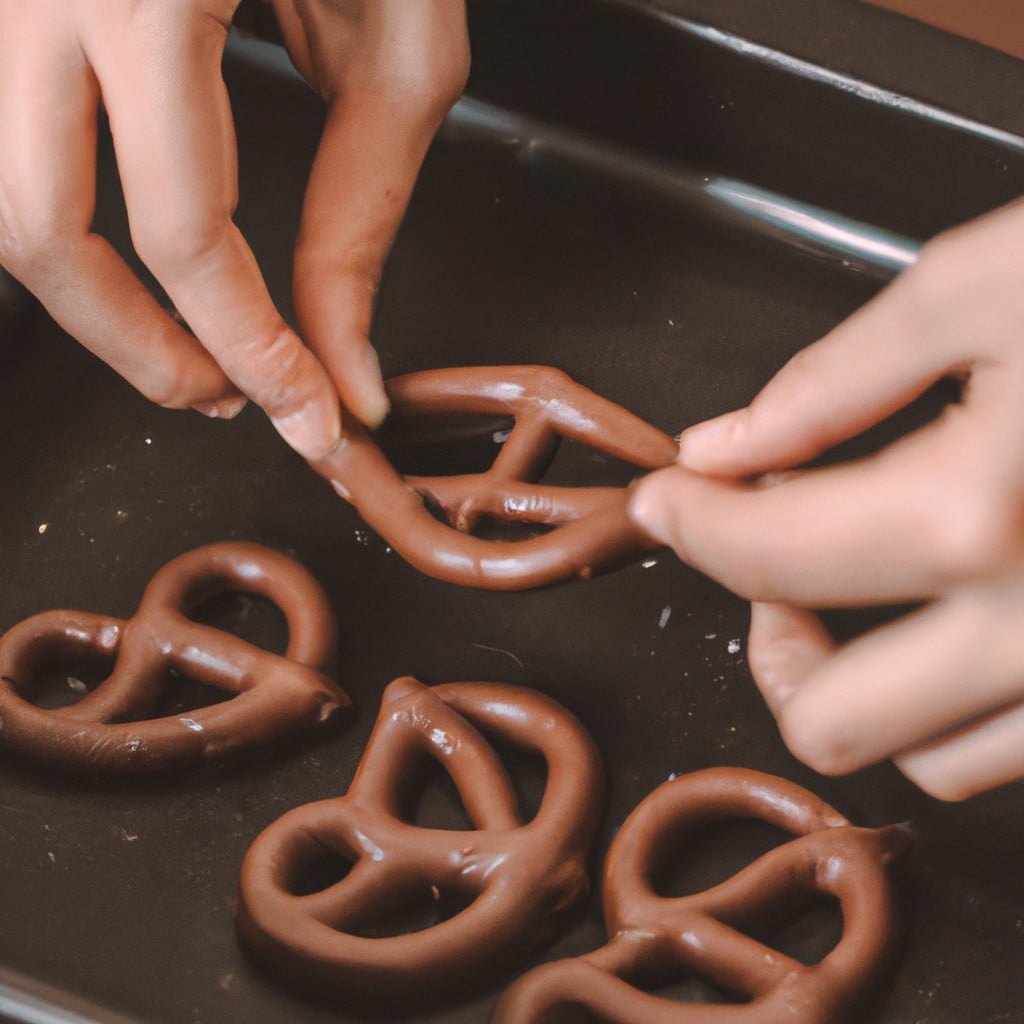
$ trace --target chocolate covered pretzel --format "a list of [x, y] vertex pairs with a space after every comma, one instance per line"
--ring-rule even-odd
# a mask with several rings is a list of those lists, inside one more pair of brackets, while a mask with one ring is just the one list
[[[596, 748], [581, 724], [561, 706], [540, 693], [513, 686], [484, 683], [453, 683], [430, 688], [404, 677], [388, 685], [372, 735], [347, 795], [295, 808], [268, 827], [253, 843], [242, 865], [236, 915], [240, 939], [257, 961], [292, 983], [351, 1002], [370, 999], [375, 1008], [463, 992], [495, 974], [508, 973], [522, 954], [549, 938], [568, 912], [589, 889], [586, 860], [600, 813], [604, 781]], [[402, 815], [403, 794], [423, 757], [435, 759], [454, 781], [474, 830], [454, 831], [416, 826]], [[512, 785], [499, 757], [478, 727], [516, 746], [539, 752], [547, 762], [548, 780], [539, 809], [529, 822], [521, 822]], [[436, 901], [448, 893], [469, 902], [459, 913], [422, 930], [379, 936], [373, 929], [411, 904]], [[303, 871], [327, 852], [352, 864], [346, 876], [317, 891], [303, 892]]]
[[[126, 772], [186, 766], [244, 748], [264, 744], [300, 728], [316, 726], [350, 704], [347, 694], [321, 672], [333, 661], [338, 626], [324, 591], [304, 568], [282, 554], [252, 543], [219, 543], [193, 550], [166, 564], [148, 583], [136, 614], [127, 620], [79, 611], [48, 611], [24, 620], [0, 638], [0, 748], [55, 766], [87, 771]], [[262, 594], [282, 610], [290, 630], [287, 649], [283, 657], [187, 617], [189, 610], [214, 595], [233, 591]], [[42, 709], [27, 699], [40, 672], [54, 665], [94, 660], [99, 656], [116, 657], [112, 674], [73, 705], [55, 709]], [[230, 699], [183, 714], [152, 717], [173, 672], [231, 693]]]
[[[874, 829], [857, 828], [808, 791], [776, 777], [742, 769], [712, 768], [666, 782], [645, 799], [627, 819], [609, 851], [603, 878], [603, 905], [609, 943], [591, 954], [542, 965], [522, 977], [504, 993], [491, 1019], [492, 1024], [544, 1024], [564, 1020], [574, 1008], [583, 1008], [592, 1020], [624, 1024], [834, 1024], [849, 1017], [859, 997], [884, 967], [894, 937], [894, 897], [886, 867], [907, 848], [911, 836], [905, 825]], [[730, 879], [706, 891], [668, 899], [653, 891], [651, 877], [681, 840], [713, 821], [733, 817], [759, 818], [800, 837], [766, 853]], [[740, 926], [774, 921], [785, 909], [815, 892], [835, 896], [843, 913], [844, 933], [836, 946], [819, 962], [808, 966], [737, 930]], [[740, 1005], [678, 1003], [642, 990], [694, 973], [748, 1000]]]
[[[393, 419], [482, 414], [514, 417], [514, 427], [488, 472], [447, 477], [401, 477], [367, 431], [353, 421], [337, 450], [312, 465], [404, 559], [428, 575], [457, 584], [497, 590], [524, 589], [575, 576], [584, 578], [632, 560], [653, 547], [627, 516], [628, 490], [616, 487], [565, 488], [537, 483], [561, 437], [571, 438], [646, 470], [665, 467], [674, 461], [678, 446], [669, 436], [554, 369], [540, 366], [441, 369], [410, 374], [387, 382]], [[481, 518], [517, 523], [558, 526], [554, 531], [517, 542], [485, 540], [470, 533]], [[443, 510], [448, 524], [436, 520], [424, 503], [424, 496]]]

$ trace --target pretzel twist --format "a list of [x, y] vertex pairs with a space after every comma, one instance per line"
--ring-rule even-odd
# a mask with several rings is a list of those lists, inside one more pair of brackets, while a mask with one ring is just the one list
[[[678, 449], [671, 437], [554, 369], [541, 366], [448, 368], [411, 374], [388, 381], [393, 419], [460, 415], [512, 415], [516, 424], [488, 472], [447, 477], [401, 477], [365, 430], [353, 421], [339, 448], [313, 466], [403, 558], [428, 575], [457, 584], [497, 590], [526, 589], [574, 576], [585, 578], [633, 559], [653, 547], [627, 517], [628, 490], [617, 487], [568, 488], [537, 484], [561, 438], [570, 438], [647, 470], [671, 465]], [[483, 540], [469, 534], [483, 517], [507, 522], [559, 526], [551, 532], [517, 542]], [[445, 511], [449, 525], [437, 521], [423, 503], [425, 494]]]
[[[252, 543], [220, 543], [193, 550], [164, 565], [147, 586], [135, 616], [127, 620], [78, 611], [47, 611], [20, 622], [0, 639], [0, 747], [53, 766], [92, 771], [141, 771], [186, 766], [246, 747], [267, 743], [288, 731], [319, 724], [350, 704], [347, 694], [320, 672], [334, 659], [337, 625], [323, 589], [305, 569], [284, 555]], [[289, 626], [289, 643], [283, 657], [259, 648], [238, 637], [188, 619], [187, 610], [210, 596], [231, 590], [265, 595], [281, 609]], [[26, 699], [39, 672], [52, 664], [99, 657], [117, 656], [113, 672], [73, 706], [45, 710]], [[231, 699], [182, 714], [150, 719], [173, 671], [233, 694]]]
[[[564, 708], [537, 692], [500, 684], [457, 683], [428, 688], [409, 677], [388, 685], [377, 722], [347, 795], [295, 808], [267, 828], [252, 845], [242, 866], [236, 916], [241, 941], [259, 962], [296, 984], [349, 999], [369, 998], [377, 1009], [390, 1002], [443, 996], [470, 987], [491, 974], [510, 971], [517, 957], [549, 938], [568, 911], [590, 889], [585, 860], [597, 826], [603, 788], [599, 756], [586, 731]], [[402, 819], [402, 785], [416, 776], [415, 759], [424, 756], [435, 759], [453, 779], [475, 830], [453, 831], [420, 827]], [[520, 822], [512, 785], [500, 760], [476, 725], [519, 747], [539, 751], [548, 763], [548, 780], [539, 809], [530, 822]], [[419, 931], [371, 938], [372, 925], [414, 900], [435, 900], [441, 892], [459, 894], [469, 904], [454, 916]], [[353, 863], [348, 875], [320, 892], [295, 894], [304, 866], [326, 849]]]
[[[603, 878], [603, 901], [608, 944], [582, 957], [545, 964], [526, 974], [504, 993], [491, 1019], [493, 1024], [538, 1024], [563, 1020], [569, 1007], [584, 1008], [594, 1019], [615, 1024], [835, 1024], [849, 1014], [857, 999], [883, 967], [893, 939], [894, 897], [885, 867], [909, 845], [908, 827], [856, 828], [825, 803], [792, 783], [751, 770], [712, 768], [666, 782], [645, 799], [628, 818], [609, 851]], [[800, 837], [772, 850], [729, 879], [705, 891], [678, 898], [664, 898], [651, 889], [651, 874], [679, 840], [717, 819], [734, 816], [759, 818]], [[845, 930], [838, 944], [818, 963], [809, 967], [737, 930], [738, 925], [773, 919], [796, 897], [827, 893], [839, 900]], [[741, 1004], [701, 1005], [675, 1002], [643, 991], [637, 985], [655, 986], [681, 976], [692, 971], [749, 1000]]]

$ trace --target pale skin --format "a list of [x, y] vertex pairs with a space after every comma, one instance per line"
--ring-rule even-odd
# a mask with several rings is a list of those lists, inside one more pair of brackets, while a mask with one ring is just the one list
[[[264, 408], [282, 435], [306, 458], [319, 458], [337, 445], [342, 430], [342, 407], [372, 426], [386, 417], [387, 401], [369, 334], [377, 283], [430, 140], [465, 83], [470, 58], [462, 0], [272, 0], [292, 61], [327, 103], [326, 125], [306, 194], [294, 265], [298, 332], [285, 323], [266, 290], [256, 259], [232, 219], [238, 197], [236, 139], [220, 63], [237, 0], [0, 0], [0, 263], [33, 292], [62, 327], [158, 404], [230, 419], [250, 398]], [[136, 251], [170, 297], [191, 332], [162, 308], [110, 244], [92, 231], [98, 114], [101, 102], [108, 113]]]
[[[916, 265], [845, 322], [790, 361], [747, 406], [684, 431], [677, 465], [639, 483], [631, 508], [636, 521], [685, 560], [753, 602], [748, 652], [751, 671], [792, 752], [813, 767], [828, 774], [847, 773], [889, 757], [922, 789], [941, 799], [961, 799], [1024, 775], [1024, 283], [1024, 201], [943, 235], [925, 246]], [[963, 380], [962, 397], [932, 422], [868, 457], [815, 469], [797, 467], [899, 410], [944, 376]], [[918, 609], [840, 646], [833, 641], [812, 609], [922, 601]]]

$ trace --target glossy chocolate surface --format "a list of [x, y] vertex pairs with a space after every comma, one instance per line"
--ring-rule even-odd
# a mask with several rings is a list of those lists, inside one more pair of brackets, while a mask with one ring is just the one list
[[[151, 771], [185, 766], [277, 740], [294, 731], [321, 724], [350, 705], [349, 697], [323, 673], [335, 660], [338, 625], [323, 590], [307, 570], [284, 555], [253, 543], [220, 543], [195, 549], [166, 564], [147, 586], [137, 611], [129, 621], [87, 612], [57, 610], [39, 613], [13, 626], [0, 639], [0, 748], [51, 767], [86, 773]], [[283, 612], [290, 636], [283, 656], [258, 648], [235, 636], [191, 620], [187, 614], [205, 599], [228, 592], [261, 594]], [[56, 664], [74, 672], [99, 655], [115, 658], [114, 670], [93, 689], [69, 706], [45, 709], [29, 700], [37, 675]], [[229, 693], [230, 699], [181, 714], [154, 717], [154, 712], [173, 672]]]
[[[514, 424], [487, 472], [440, 477], [400, 476], [367, 432], [349, 420], [348, 433], [336, 451], [313, 465], [397, 553], [429, 576], [461, 585], [500, 590], [524, 589], [573, 577], [585, 578], [635, 559], [653, 547], [627, 518], [628, 491], [621, 487], [557, 487], [538, 483], [562, 436], [646, 470], [671, 465], [677, 450], [671, 437], [575, 382], [562, 372], [546, 366], [498, 366], [442, 369], [409, 374], [388, 382], [393, 421], [411, 431], [408, 421], [420, 417], [454, 417], [460, 414], [510, 416]], [[513, 523], [555, 525], [555, 531], [519, 541], [486, 540], [471, 535], [480, 518]], [[447, 527], [432, 515], [425, 503], [435, 501], [449, 518]]]
[[[425, 1000], [464, 995], [484, 983], [501, 984], [525, 955], [553, 938], [590, 889], [586, 862], [603, 806], [604, 778], [598, 750], [578, 720], [550, 698], [525, 688], [485, 683], [452, 683], [430, 688], [404, 677], [387, 686], [372, 736], [346, 795], [292, 809], [257, 837], [242, 866], [236, 916], [241, 940], [261, 964], [308, 992], [326, 993], [345, 1006], [357, 1001], [378, 1008], [421, 1009]], [[452, 778], [472, 826], [469, 831], [423, 828], [403, 815], [403, 801], [422, 773], [424, 758], [435, 760]], [[525, 820], [503, 763], [480, 729], [512, 745], [539, 753], [547, 765], [547, 782], [536, 813]], [[445, 894], [456, 894], [467, 903], [449, 918], [442, 914], [425, 928], [376, 935], [372, 929], [411, 902], [439, 903]], [[303, 868], [327, 850], [351, 865], [341, 879], [313, 891], [297, 891]]]
[[[692, 773], [661, 784], [627, 819], [609, 851], [601, 884], [608, 944], [579, 958], [547, 964], [521, 977], [500, 999], [491, 1024], [532, 1024], [559, 1019], [575, 1008], [585, 1008], [598, 1020], [624, 1024], [780, 1024], [797, 1019], [805, 1024], [836, 1024], [851, 1019], [864, 995], [887, 967], [897, 931], [896, 898], [887, 874], [888, 864], [907, 849], [912, 834], [904, 825], [873, 829], [857, 828], [806, 789], [764, 773], [734, 768], [716, 768]], [[652, 879], [670, 855], [686, 857], [684, 841], [716, 821], [733, 817], [757, 818], [800, 837], [771, 850], [728, 879], [704, 891], [668, 898], [655, 891]], [[787, 920], [815, 892], [837, 899], [845, 928], [836, 946], [819, 962], [809, 966], [752, 937], [743, 929]], [[743, 1000], [731, 1006], [702, 1006], [667, 999], [649, 991], [677, 976], [702, 975]]]

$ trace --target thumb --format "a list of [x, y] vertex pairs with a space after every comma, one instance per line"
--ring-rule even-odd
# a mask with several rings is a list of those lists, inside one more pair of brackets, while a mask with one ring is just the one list
[[[629, 506], [629, 516], [654, 542], [671, 547], [682, 560], [687, 560], [687, 546], [684, 525], [689, 519], [693, 510], [699, 507], [699, 491], [704, 487], [712, 484], [678, 466], [671, 467], [647, 474], [634, 485]], [[696, 504], [694, 491], [698, 491]]]

